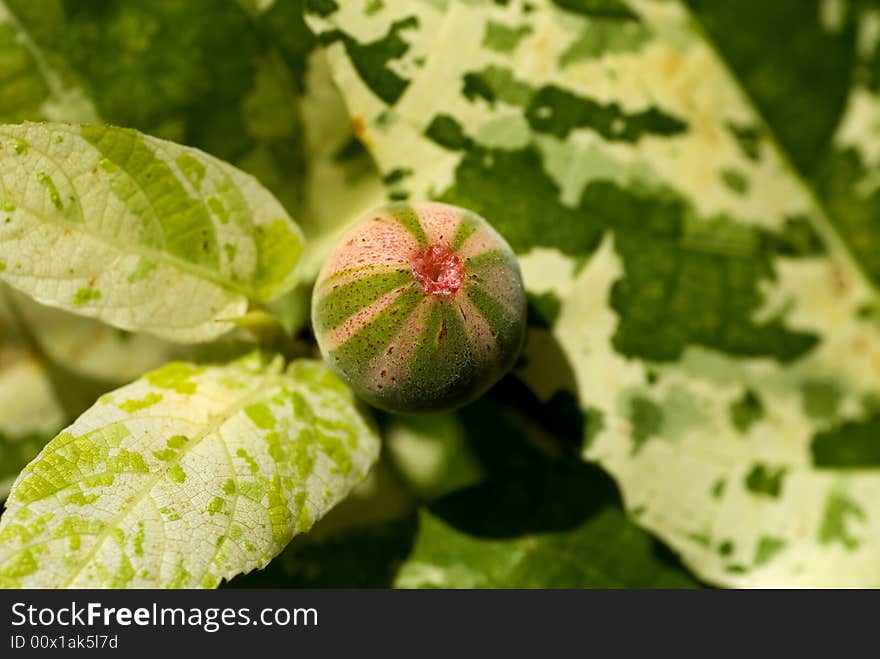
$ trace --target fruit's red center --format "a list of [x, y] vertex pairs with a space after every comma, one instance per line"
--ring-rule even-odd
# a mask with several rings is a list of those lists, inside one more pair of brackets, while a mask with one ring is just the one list
[[460, 258], [445, 245], [434, 244], [423, 249], [412, 259], [412, 271], [415, 279], [427, 294], [442, 297], [451, 297], [460, 289], [464, 282], [464, 267]]

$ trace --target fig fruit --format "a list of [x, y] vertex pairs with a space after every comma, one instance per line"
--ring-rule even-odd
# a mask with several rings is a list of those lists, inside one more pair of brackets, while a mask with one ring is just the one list
[[425, 412], [451, 409], [466, 404], [483, 394], [513, 366], [525, 336], [526, 301], [518, 262], [508, 243], [482, 217], [468, 210], [441, 203], [427, 202], [418, 204], [392, 203], [367, 214], [342, 237], [319, 274], [312, 297], [312, 324], [323, 358], [360, 397], [374, 406], [394, 412]]

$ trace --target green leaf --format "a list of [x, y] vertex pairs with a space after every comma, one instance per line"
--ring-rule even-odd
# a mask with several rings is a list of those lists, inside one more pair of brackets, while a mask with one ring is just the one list
[[869, 0], [853, 4], [851, 17], [840, 30], [851, 24], [855, 35], [855, 51], [846, 103], [832, 139], [828, 153], [814, 174], [817, 190], [847, 245], [859, 260], [866, 274], [880, 291], [880, 230], [877, 221], [880, 206], [880, 75], [880, 1]]
[[595, 467], [564, 461], [544, 463], [536, 459], [531, 469], [454, 493], [421, 511], [413, 549], [396, 574], [394, 585], [400, 588], [691, 588], [698, 585], [663, 547], [629, 520], [621, 509], [617, 491], [610, 479]]
[[415, 531], [414, 504], [412, 496], [399, 480], [390, 464], [383, 456], [359, 485], [352, 490], [349, 496], [319, 521], [309, 533], [297, 537], [263, 569], [237, 576], [227, 584], [232, 588], [373, 587], [390, 587], [397, 567], [411, 549]]
[[[799, 169], [809, 178], [846, 244], [875, 286], [880, 286], [880, 234], [875, 219], [880, 208], [880, 186], [876, 172], [880, 166], [880, 71], [877, 64], [880, 53], [880, 1], [868, 0], [852, 3], [785, 0], [774, 4], [756, 2], [738, 3], [737, 19], [748, 24], [747, 30], [724, 30], [731, 19], [728, 4], [688, 0], [716, 42], [720, 54], [725, 57]], [[773, 38], [784, 25], [788, 38], [784, 41]], [[798, 110], [810, 106], [811, 113]]]
[[[778, 0], [768, 3], [757, 0], [741, 0], [736, 3], [721, 3], [710, 0], [686, 0], [687, 4], [719, 53], [726, 61], [785, 151], [800, 171], [811, 176], [820, 168], [846, 103], [852, 79], [855, 51], [853, 7], [864, 2], [850, 3], [819, 0]], [[729, 29], [735, 24], [741, 29]], [[786, 39], [778, 38], [784, 32]]]
[[0, 185], [0, 259], [3, 279], [42, 303], [100, 319], [123, 329], [145, 331], [170, 340], [192, 342], [214, 338], [232, 327], [227, 320], [244, 314], [249, 299], [266, 300], [291, 287], [302, 246], [302, 234], [277, 201], [251, 177], [202, 152], [120, 128], [83, 125], [25, 123], [0, 127], [0, 165], [4, 173]]
[[7, 587], [215, 587], [220, 581], [264, 565], [297, 534], [305, 531], [362, 479], [378, 455], [378, 439], [347, 390], [321, 363], [298, 360], [282, 373], [280, 359], [267, 365], [256, 355], [222, 366], [202, 367], [184, 362], [170, 363], [131, 384], [107, 394], [48, 445], [16, 480], [0, 525], [0, 583]]
[[[548, 456], [540, 430], [514, 412], [513, 400], [497, 401], [488, 398], [454, 415], [464, 432], [459, 439], [460, 450], [478, 458], [489, 475], [484, 481], [442, 496], [417, 511], [380, 524], [373, 523], [315, 537], [324, 525], [292, 544], [263, 571], [234, 580], [231, 585], [243, 587], [277, 586], [290, 587], [494, 587], [498, 588], [577, 587], [693, 587], [697, 584], [681, 567], [668, 550], [629, 520], [622, 509], [619, 493], [611, 479], [594, 466], [584, 464], [575, 457]], [[388, 442], [399, 442], [403, 428], [393, 429]], [[450, 436], [448, 419], [441, 436]], [[427, 422], [419, 435], [429, 435]], [[419, 428], [407, 419], [404, 427]]]
[[537, 534], [525, 534], [509, 539], [486, 538], [462, 532], [426, 511], [419, 516], [419, 532], [414, 549], [396, 576], [394, 586], [398, 588], [694, 588], [696, 583], [673, 565], [659, 567], [650, 536], [625, 520], [619, 511], [605, 511], [575, 530]]
[[39, 3], [3, 0], [0, 4], [0, 97], [4, 101], [0, 107], [0, 123], [9, 123], [32, 119], [61, 120], [85, 122], [96, 121], [98, 117], [95, 107], [82, 85], [68, 76], [63, 76], [51, 65], [35, 37], [56, 41], [60, 35], [61, 7], [56, 0], [45, 0]]
[[130, 334], [95, 321], [41, 305], [0, 283], [0, 498], [5, 498], [14, 479], [22, 469], [60, 429], [90, 406], [97, 396], [173, 358], [182, 358], [184, 351], [179, 345], [165, 342], [145, 334]]
[[[82, 318], [40, 305], [0, 283], [0, 419], [0, 498], [5, 498], [14, 479], [22, 469], [59, 430], [91, 405], [97, 397], [129, 375], [133, 378], [148, 369], [144, 365], [158, 366], [172, 354], [171, 345], [146, 336], [134, 337], [92, 320]], [[126, 350], [138, 350], [136, 354], [126, 354]], [[41, 327], [40, 337], [35, 330], [37, 324]]]
[[391, 588], [398, 566], [404, 561], [411, 550], [416, 529], [416, 519], [413, 514], [403, 518], [376, 524], [351, 528], [314, 542], [293, 543], [263, 570], [250, 573], [236, 578], [229, 583], [230, 588]]
[[0, 283], [0, 428], [0, 498], [5, 498], [14, 479], [25, 465], [32, 460], [52, 437], [94, 403], [98, 396], [172, 359], [185, 357], [192, 349], [144, 334], [134, 334], [113, 328], [100, 322], [41, 305]]
[[[659, 534], [702, 577], [724, 585], [866, 586], [880, 584], [876, 554], [880, 545], [880, 484], [874, 451], [850, 457], [874, 421], [880, 391], [877, 289], [870, 276], [876, 255], [871, 206], [853, 202], [854, 183], [869, 202], [874, 191], [860, 166], [840, 169], [834, 194], [822, 191], [827, 209], [795, 168], [695, 20], [680, 1], [638, 0], [607, 5], [566, 1], [413, 3], [389, 0], [369, 15], [357, 3], [307, 18], [320, 37], [351, 114], [362, 123], [360, 135], [399, 197], [435, 198], [469, 207], [489, 219], [517, 251], [535, 312], [519, 375], [537, 395], [541, 421], [565, 438], [574, 435], [584, 458], [597, 461], [620, 482], [626, 504], [644, 528]], [[835, 122], [825, 105], [799, 132], [798, 162], [815, 157]], [[873, 170], [871, 110], [840, 126], [868, 173]], [[831, 439], [855, 434], [837, 444], [849, 457], [831, 455]], [[518, 37], [498, 48], [499, 25]], [[725, 31], [745, 39], [752, 33], [726, 22]], [[841, 61], [836, 54], [826, 68], [837, 72]], [[776, 122], [801, 108], [796, 101]], [[796, 98], [826, 99], [816, 91]], [[828, 102], [840, 104], [838, 88]]]
[[407, 416], [393, 416], [384, 434], [388, 454], [396, 470], [415, 493], [423, 500], [430, 500], [483, 480], [483, 469], [466, 444], [466, 431], [458, 415], [451, 413], [436, 413], [427, 415]]

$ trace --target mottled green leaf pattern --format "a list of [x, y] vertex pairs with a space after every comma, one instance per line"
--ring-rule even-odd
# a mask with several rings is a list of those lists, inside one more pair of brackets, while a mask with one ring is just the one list
[[301, 232], [278, 203], [253, 178], [204, 153], [121, 128], [27, 123], [0, 128], [0, 205], [0, 259], [5, 266], [0, 277], [44, 303], [100, 319], [123, 329], [147, 331], [167, 339], [188, 342], [213, 338], [230, 329], [227, 319], [243, 315], [249, 299], [266, 300], [289, 288], [295, 280], [295, 268], [302, 246]]
[[834, 0], [775, 0], [771, 3], [754, 0], [739, 0], [735, 3], [710, 0], [685, 0], [695, 19], [707, 33], [714, 47], [725, 60], [752, 100], [786, 153], [799, 170], [811, 176], [820, 169], [846, 101], [850, 85], [855, 52], [855, 27], [852, 15], [866, 0], [853, 2]]
[[[643, 526], [661, 535], [702, 577], [727, 585], [880, 585], [876, 556], [880, 538], [880, 474], [854, 466], [844, 454], [862, 435], [840, 445], [841, 457], [832, 458], [834, 433], [874, 422], [879, 389], [880, 337], [875, 320], [876, 290], [860, 271], [870, 271], [870, 213], [828, 213], [792, 166], [724, 63], [681, 3], [650, 0], [612, 3], [483, 1], [437, 3], [388, 0], [369, 14], [357, 3], [340, 3], [338, 10], [307, 16], [321, 38], [351, 113], [364, 126], [360, 135], [399, 197], [431, 197], [470, 208], [490, 220], [518, 252], [531, 299], [558, 299], [558, 311], [531, 332], [519, 374], [548, 408], [573, 398], [583, 434], [583, 457], [598, 461], [619, 480], [629, 510]], [[837, 145], [850, 141], [866, 163], [870, 140], [860, 139], [871, 113], [855, 108], [838, 132]], [[827, 117], [814, 130], [828, 132]]]
[[[876, 286], [880, 281], [880, 262], [877, 257], [880, 235], [875, 219], [878, 208], [876, 177], [878, 165], [878, 126], [880, 122], [880, 84], [877, 73], [880, 54], [880, 4], [875, 0], [840, 2], [836, 0], [782, 0], [772, 3], [749, 0], [735, 4], [687, 0], [723, 55], [757, 105], [793, 162], [810, 180], [845, 242]], [[744, 30], [729, 30], [724, 27], [735, 20], [748, 25]], [[774, 39], [783, 28], [788, 36], [785, 40]]]
[[859, 259], [866, 273], [880, 291], [880, 227], [877, 222], [880, 211], [880, 63], [880, 2], [868, 1], [854, 6], [855, 53], [849, 95], [827, 155], [817, 173], [817, 189], [848, 245]]
[[0, 583], [5, 586], [82, 587], [213, 587], [236, 574], [264, 566], [297, 533], [305, 531], [362, 479], [378, 454], [378, 438], [360, 414], [349, 392], [323, 365], [310, 361], [296, 361], [282, 372], [280, 360], [265, 364], [255, 355], [224, 366], [204, 367], [176, 361], [145, 375], [142, 379], [106, 395], [47, 446], [16, 480], [0, 525]]
[[[36, 63], [35, 84], [51, 88], [53, 79], [62, 79], [90, 105], [91, 115], [74, 114], [75, 104], [56, 101], [57, 111], [50, 115], [42, 107], [17, 118], [99, 122], [128, 126], [166, 139], [199, 147], [258, 176], [294, 214], [301, 195], [302, 151], [300, 147], [296, 79], [262, 28], [280, 14], [296, 16], [300, 6], [294, 1], [278, 1], [265, 13], [249, 13], [235, 3], [218, 0], [168, 0], [158, 3], [147, 0], [113, 0], [97, 3], [7, 0], [9, 18], [16, 42], [24, 43]], [[178, 48], [186, 48], [187, 57], [180, 58]]]

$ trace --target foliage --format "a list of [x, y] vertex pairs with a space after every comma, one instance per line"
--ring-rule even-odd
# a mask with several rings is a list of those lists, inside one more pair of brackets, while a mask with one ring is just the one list
[[[880, 586], [880, 302], [880, 178], [880, 4], [874, 0], [789, 0], [724, 3], [707, 0], [268, 0], [0, 1], [0, 346], [0, 486], [19, 475], [0, 522], [0, 578], [5, 585], [210, 586], [261, 566], [231, 585], [448, 587], [723, 586]], [[309, 288], [337, 236], [352, 219], [386, 201], [425, 199], [461, 205], [487, 218], [516, 251], [530, 303], [528, 337], [517, 367], [482, 400], [455, 413], [414, 419], [367, 411], [317, 362], [308, 323]], [[385, 449], [371, 479], [354, 488], [378, 453], [378, 435]], [[256, 347], [282, 356], [240, 356]]]

